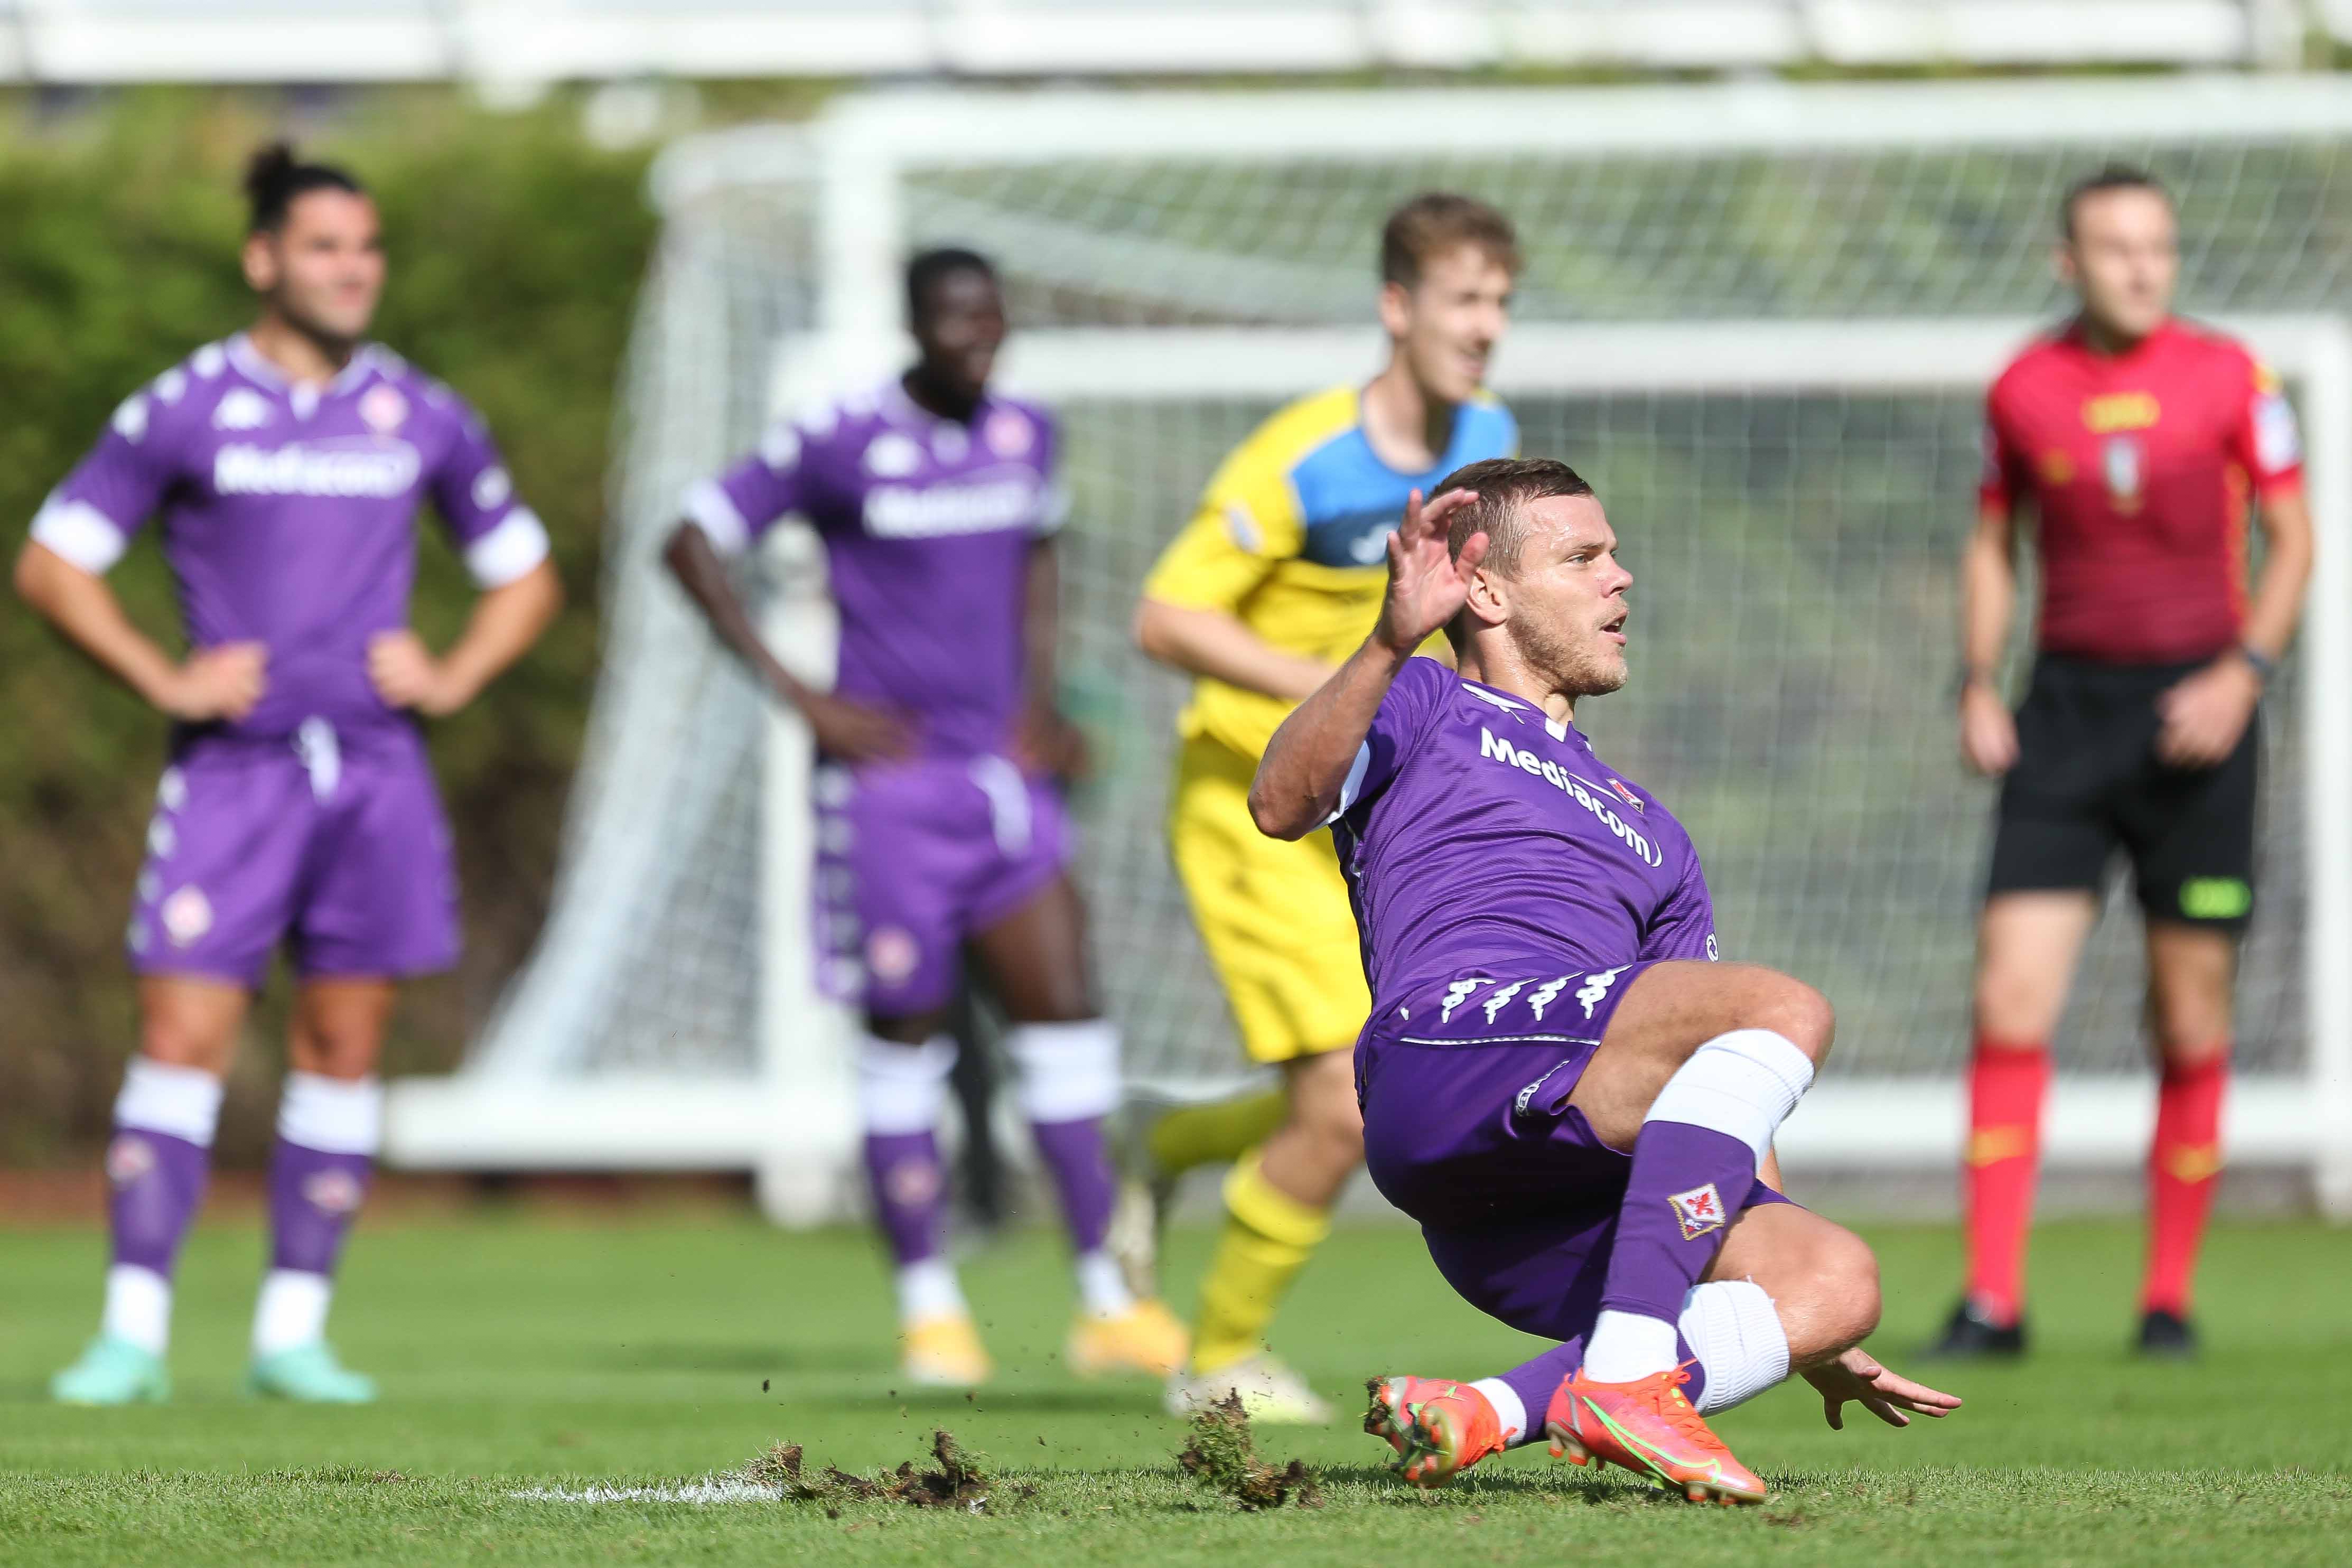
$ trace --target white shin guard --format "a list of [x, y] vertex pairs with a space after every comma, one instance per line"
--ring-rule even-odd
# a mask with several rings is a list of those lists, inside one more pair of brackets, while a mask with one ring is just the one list
[[1117, 1108], [1120, 1093], [1119, 1036], [1108, 1020], [1099, 1018], [1072, 1023], [1020, 1025], [1007, 1031], [1005, 1047], [1020, 1071], [1019, 1104], [1031, 1122], [1052, 1124], [1105, 1116]]
[[1714, 1280], [1689, 1290], [1677, 1327], [1706, 1374], [1706, 1385], [1696, 1406], [1703, 1415], [1730, 1408], [1778, 1384], [1790, 1373], [1789, 1345], [1773, 1301], [1762, 1289], [1751, 1280]]
[[958, 1048], [952, 1037], [940, 1034], [919, 1046], [900, 1044], [862, 1035], [856, 1047], [856, 1075], [861, 1131], [869, 1134], [901, 1135], [935, 1130], [945, 1102], [947, 1080], [956, 1060]]

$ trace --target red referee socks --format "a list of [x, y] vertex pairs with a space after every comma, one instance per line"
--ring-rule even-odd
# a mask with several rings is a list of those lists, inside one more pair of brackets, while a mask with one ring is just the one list
[[2002, 1326], [2015, 1323], [2021, 1312], [2024, 1255], [2037, 1176], [2042, 1109], [2051, 1075], [2050, 1053], [2040, 1044], [2019, 1047], [1978, 1037], [1970, 1068], [1969, 1136], [1964, 1159], [1969, 1262], [1968, 1296], [1979, 1310]]
[[2167, 1066], [2162, 1076], [2156, 1130], [2149, 1162], [2150, 1228], [2142, 1309], [2187, 1316], [2190, 1300], [2190, 1283], [2221, 1162], [2220, 1131], [2229, 1067], [2227, 1047], [2206, 1059], [2188, 1066]]

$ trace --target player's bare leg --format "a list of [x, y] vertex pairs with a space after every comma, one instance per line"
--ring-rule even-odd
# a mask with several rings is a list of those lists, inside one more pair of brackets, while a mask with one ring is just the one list
[[173, 1273], [178, 1251], [203, 1199], [225, 1079], [251, 1000], [247, 989], [232, 982], [195, 976], [149, 975], [138, 982], [141, 1029], [139, 1051], [128, 1065], [113, 1113], [114, 1130], [107, 1152], [111, 1249], [100, 1331], [78, 1361], [51, 1380], [52, 1396], [66, 1403], [113, 1405], [169, 1397], [165, 1362], [171, 1319]]
[[1953, 1357], [2018, 1354], [2025, 1348], [2022, 1278], [2038, 1167], [2041, 1124], [2052, 1070], [2050, 1049], [2084, 942], [2098, 916], [2095, 897], [2080, 890], [2001, 892], [1987, 900], [1979, 919], [1969, 1100], [1969, 1136], [1964, 1157], [1967, 1277], [1963, 1294], [1932, 1354]]
[[2147, 1022], [2161, 1071], [2158, 1121], [2149, 1157], [2149, 1244], [2137, 1343], [2142, 1353], [2182, 1356], [2194, 1353], [2197, 1339], [2189, 1318], [2194, 1269], [2222, 1158], [2221, 1127], [2232, 1035], [2231, 1005], [2237, 957], [2237, 938], [2227, 929], [2179, 921], [2149, 921], [2146, 932], [2149, 979]]
[[1764, 1484], [1717, 1439], [1684, 1393], [1678, 1324], [1690, 1291], [1713, 1263], [1729, 1226], [1746, 1206], [1780, 1123], [1797, 1103], [1832, 1045], [1835, 1018], [1824, 997], [1800, 981], [1758, 966], [1672, 961], [1636, 974], [1569, 1099], [1604, 1143], [1632, 1152], [1627, 1188], [1610, 1250], [1600, 1311], [1579, 1369], [1555, 1397], [1546, 1424], [1556, 1449], [1581, 1462], [1597, 1458], [1657, 1479], [1698, 1501], [1760, 1502]]
[[1180, 1366], [1188, 1342], [1184, 1328], [1157, 1300], [1137, 1300], [1105, 1241], [1117, 1199], [1117, 1178], [1105, 1137], [1105, 1120], [1117, 1107], [1119, 1092], [1118, 1035], [1102, 1016], [1092, 982], [1082, 900], [1068, 877], [1057, 877], [1015, 910], [976, 934], [972, 943], [1011, 1021], [1005, 1046], [1018, 1070], [1020, 1098], [1034, 1143], [1055, 1185], [1070, 1238], [1080, 1307], [1065, 1346], [1068, 1361], [1083, 1375], [1132, 1371], [1164, 1377]]
[[1319, 1425], [1331, 1419], [1331, 1408], [1297, 1375], [1265, 1350], [1265, 1331], [1299, 1270], [1329, 1231], [1329, 1211], [1363, 1159], [1362, 1119], [1355, 1096], [1351, 1052], [1334, 1048], [1285, 1063], [1286, 1120], [1260, 1149], [1237, 1163], [1225, 1186], [1226, 1225], [1207, 1274], [1189, 1373], [1170, 1384], [1169, 1406], [1178, 1412], [1237, 1392], [1255, 1417], [1271, 1421]]
[[308, 1403], [365, 1403], [376, 1395], [373, 1380], [341, 1367], [324, 1337], [335, 1269], [348, 1230], [364, 1199], [382, 1138], [383, 1089], [375, 1070], [397, 995], [394, 982], [377, 976], [315, 976], [298, 986], [289, 1032], [288, 1062], [269, 1170], [270, 1266], [261, 1286], [253, 1326], [250, 1386], [255, 1393]]

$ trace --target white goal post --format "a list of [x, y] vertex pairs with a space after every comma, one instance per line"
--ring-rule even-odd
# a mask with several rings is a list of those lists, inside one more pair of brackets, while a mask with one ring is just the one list
[[[548, 930], [464, 1072], [394, 1086], [389, 1155], [413, 1168], [754, 1169], [770, 1213], [796, 1223], [836, 1215], [855, 1202], [844, 1016], [813, 985], [806, 737], [715, 659], [652, 558], [679, 481], [749, 440], [759, 416], [900, 355], [898, 266], [911, 244], [967, 237], [996, 256], [1024, 310], [1003, 375], [1065, 411], [1080, 500], [1075, 637], [1108, 668], [1144, 563], [1176, 524], [1221, 440], [1290, 395], [1370, 374], [1380, 344], [1362, 326], [1370, 228], [1349, 221], [1342, 269], [1290, 217], [1316, 184], [1475, 171], [1474, 184], [1628, 166], [1635, 217], [1652, 170], [1663, 221], [1689, 220], [1695, 247], [1725, 231], [1739, 193], [1724, 168], [1876, 174], [1906, 202], [1951, 169], [1900, 160], [1990, 158], [1987, 205], [2018, 204], [2027, 157], [2039, 204], [2051, 176], [2120, 149], [2352, 142], [2352, 97], [2326, 80], [2174, 78], [2162, 80], [1308, 93], [880, 93], [843, 100], [809, 129], [730, 132], [673, 148], [654, 181], [671, 229], [638, 332], [608, 575], [608, 661]], [[1955, 940], [1988, 800], [1958, 785], [1945, 713], [1950, 574], [1970, 504], [1967, 413], [2046, 301], [1997, 312], [1924, 263], [1916, 303], [1838, 311], [1832, 256], [1805, 313], [1740, 313], [1737, 280], [1679, 318], [1577, 319], [1534, 235], [1528, 301], [1496, 360], [1496, 390], [1521, 407], [1530, 443], [1592, 472], [1623, 530], [1653, 554], [1668, 643], [1638, 642], [1632, 710], [1595, 709], [1601, 745], [1691, 820], [1724, 910], [1727, 952], [1881, 977], [1842, 1031], [1841, 1063], [1783, 1133], [1791, 1168], [1950, 1169], [1964, 1131], [1951, 1005], [1909, 1005], [1906, 989], [1966, 989]], [[2272, 1041], [2232, 1092], [2225, 1137], [2234, 1161], [2309, 1169], [2329, 1213], [2352, 1215], [2352, 301], [2316, 287], [2290, 310], [2222, 295], [2213, 319], [2243, 336], [2288, 379], [2304, 416], [2319, 548], [2311, 611], [2278, 707], [2271, 825], [2293, 873], [2248, 980], [2272, 991]], [[1089, 810], [1089, 879], [1111, 987], [1146, 1075], [1178, 1091], [1230, 1078], [1235, 1050], [1198, 970], [1130, 984], [1128, 974], [1187, 943], [1151, 829], [1161, 784], [1154, 752], [1103, 786]], [[2144, 1157], [2155, 1096], [2107, 1009], [2092, 1072], [2061, 1071], [2045, 1145], [2053, 1165], [2125, 1166]], [[745, 879], [703, 899], [755, 925], [749, 978], [698, 969], [725, 933], [655, 938], [664, 890], [683, 876]], [[787, 533], [765, 614], [782, 648], [821, 668], [830, 643], [811, 542]], [[700, 997], [748, 984], [740, 1058], [673, 1048]], [[1129, 205], [1150, 167], [1211, 216], [1225, 199], [1275, 240], [1222, 250], [1175, 198]], [[714, 239], [750, 192], [792, 191], [756, 243]], [[1161, 725], [1171, 699], [1120, 664], [1117, 696]], [[1824, 562], [1843, 564], [1812, 626], [1795, 601]], [[643, 1003], [647, 944], [660, 943], [659, 981], [686, 1000]], [[1765, 710], [1759, 751], [1721, 717], [1737, 706]], [[1841, 777], [1874, 804], [1848, 812], [1832, 796]], [[2038, 227], [1999, 243], [2042, 250], [2048, 215]], [[1764, 530], [1820, 536], [1793, 554]], [[1746, 780], [1804, 763], [1741, 800]], [[1088, 542], [1087, 498], [1109, 522]], [[717, 830], [730, 810], [758, 834]]]

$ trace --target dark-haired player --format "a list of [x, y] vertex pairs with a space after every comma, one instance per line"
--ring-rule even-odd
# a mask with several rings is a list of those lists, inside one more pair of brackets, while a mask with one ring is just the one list
[[[1979, 941], [1966, 1178], [1969, 1261], [1966, 1292], [1938, 1348], [1943, 1354], [2015, 1353], [2024, 1350], [2022, 1273], [2052, 1041], [2114, 856], [2129, 859], [2147, 931], [2148, 1026], [2163, 1074], [2148, 1175], [2152, 1215], [2137, 1344], [2146, 1352], [2190, 1352], [2190, 1279], [2217, 1172], [2237, 947], [2252, 910], [2261, 693], [2295, 629], [2313, 555], [2295, 418], [2275, 378], [2239, 342], [2169, 314], [2179, 264], [2172, 204], [2148, 174], [2112, 168], [2076, 185], [2064, 199], [2057, 268], [2081, 301], [2070, 323], [2023, 351], [1990, 388], [1979, 521], [1964, 560], [1960, 744], [1970, 767], [2004, 779]], [[1996, 681], [2016, 595], [2015, 552], [2028, 511], [2043, 582], [2035, 665], [2025, 700], [2012, 719]], [[2246, 528], [2255, 510], [2269, 548], [2250, 604]]]
[[[483, 425], [453, 392], [363, 340], [386, 271], [374, 205], [352, 176], [277, 146], [256, 156], [247, 179], [253, 209], [241, 264], [262, 308], [250, 329], [199, 351], [125, 400], [94, 449], [47, 499], [15, 568], [18, 593], [79, 648], [174, 722], [128, 935], [142, 1014], [139, 1049], [126, 1070], [107, 1157], [113, 1248], [100, 1336], [51, 1385], [58, 1400], [108, 1405], [164, 1398], [173, 1261], [201, 1200], [222, 1089], [241, 1026], [275, 951], [288, 947], [298, 976], [268, 1194], [272, 1250], [254, 1322], [251, 1385], [259, 1393], [310, 1402], [372, 1399], [371, 1380], [341, 1367], [323, 1337], [336, 1258], [368, 1184], [383, 1117], [375, 1065], [399, 978], [448, 967], [459, 947], [451, 847], [417, 721], [460, 710], [536, 639], [562, 602], [543, 527], [520, 503]], [[436, 658], [407, 626], [418, 506], [429, 498], [482, 592], [463, 636]], [[103, 577], [152, 513], [183, 602], [190, 654], [177, 662], [126, 617]]]
[[[1279, 409], [1227, 457], [1143, 586], [1135, 635], [1146, 653], [1194, 677], [1170, 811], [1171, 849], [1205, 947], [1224, 987], [1248, 1058], [1283, 1072], [1279, 1092], [1176, 1110], [1159, 1119], [1144, 1139], [1153, 1186], [1197, 1164], [1230, 1161], [1223, 1232], [1204, 1279], [1190, 1368], [1168, 1388], [1168, 1406], [1178, 1413], [1236, 1391], [1259, 1420], [1326, 1421], [1328, 1405], [1265, 1345], [1278, 1304], [1328, 1230], [1330, 1209], [1363, 1159], [1346, 1055], [1368, 1007], [1347, 895], [1328, 835], [1276, 843], [1253, 830], [1244, 797], [1260, 752], [1277, 723], [1359, 642], [1379, 606], [1386, 541], [1411, 490], [1463, 464], [1516, 451], [1517, 423], [1484, 384], [1490, 358], [1504, 332], [1520, 254], [1509, 219], [1485, 202], [1442, 191], [1415, 196], [1392, 212], [1381, 234], [1379, 314], [1389, 339], [1387, 363], [1367, 383], [1331, 387]], [[1119, 1227], [1139, 1276], [1149, 1257], [1154, 1224], [1143, 1217]]]
[[[1877, 1267], [1859, 1237], [1780, 1197], [1770, 1146], [1832, 1044], [1831, 1007], [1811, 986], [1761, 966], [1719, 963], [1707, 888], [1691, 839], [1655, 797], [1615, 774], [1573, 724], [1579, 703], [1625, 683], [1628, 574], [1602, 507], [1576, 472], [1558, 461], [1498, 459], [1459, 469], [1424, 511], [1416, 494], [1388, 554], [1386, 595], [1371, 636], [1273, 735], [1248, 799], [1257, 826], [1288, 839], [1331, 823], [1360, 921], [1372, 1007], [1353, 1059], [1369, 1169], [1384, 1196], [1420, 1222], [1436, 1267], [1466, 1300], [1504, 1321], [1561, 1344], [1515, 1372], [1474, 1384], [1406, 1376], [1379, 1381], [1366, 1426], [1397, 1447], [1409, 1479], [1433, 1485], [1545, 1426], [1556, 1454], [1620, 1465], [1699, 1500], [1760, 1501], [1764, 1486], [1710, 1431], [1702, 1414], [1759, 1393], [1799, 1369], [1822, 1392], [1832, 1426], [1850, 1399], [1896, 1425], [1959, 1402], [1895, 1376], [1855, 1348], [1878, 1319]], [[1444, 627], [1459, 672], [1412, 652]]]
[[[1067, 872], [1071, 832], [1052, 780], [1076, 761], [1077, 738], [1054, 708], [1057, 582], [1054, 539], [1065, 509], [1055, 480], [1055, 427], [1044, 409], [992, 392], [988, 383], [1008, 326], [992, 268], [973, 252], [944, 248], [917, 256], [907, 271], [908, 306], [919, 357], [903, 374], [780, 425], [723, 477], [694, 486], [667, 551], [669, 564], [724, 642], [811, 725], [819, 752], [820, 889], [834, 907], [827, 921], [857, 936], [837, 963], [856, 970], [867, 1023], [855, 1062], [866, 1162], [877, 1218], [896, 1262], [904, 1374], [923, 1384], [965, 1386], [983, 1381], [991, 1367], [943, 1246], [944, 1174], [934, 1132], [956, 1050], [949, 1023], [964, 949], [974, 952], [1013, 1025], [1006, 1037], [1033, 1135], [1060, 1195], [1075, 1256], [1080, 1306], [1066, 1347], [1079, 1372], [1168, 1371], [1183, 1353], [1183, 1329], [1157, 1301], [1135, 1300], [1103, 1242], [1116, 1193], [1101, 1125], [1119, 1096], [1118, 1037], [1100, 1013], [1084, 945], [1084, 913]], [[813, 690], [784, 669], [764, 646], [728, 578], [720, 556], [742, 552], [785, 513], [804, 515], [824, 540], [840, 624], [839, 676], [832, 691]]]

